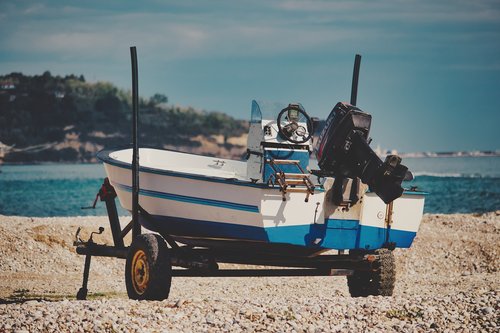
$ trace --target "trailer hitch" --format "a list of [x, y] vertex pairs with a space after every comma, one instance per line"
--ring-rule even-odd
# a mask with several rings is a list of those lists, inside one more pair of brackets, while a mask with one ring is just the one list
[[91, 232], [89, 239], [87, 241], [83, 241], [79, 236], [80, 233], [82, 228], [80, 227], [79, 226], [75, 235], [75, 239], [73, 243], [73, 246], [78, 246], [82, 245], [87, 246], [91, 244], [95, 244], [95, 242], [93, 240], [93, 235], [95, 234], [99, 235], [103, 233], [104, 231], [104, 227], [99, 227], [98, 231]]

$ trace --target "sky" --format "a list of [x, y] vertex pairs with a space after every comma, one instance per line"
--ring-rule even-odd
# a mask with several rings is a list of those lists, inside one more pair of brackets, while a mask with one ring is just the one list
[[358, 106], [373, 116], [371, 131], [372, 145], [404, 152], [474, 150], [500, 150], [500, 0], [436, 0], [300, 1], [296, 0], [208, 1], [128, 1], [124, 0], [48, 1], [0, 0], [0, 75], [16, 72], [33, 75], [49, 71], [54, 75], [83, 74], [88, 82], [108, 81], [128, 91], [131, 87], [130, 46], [137, 46], [140, 96], [147, 97], [160, 93], [167, 95], [170, 103], [211, 111], [221, 111], [240, 119], [249, 119], [252, 99], [289, 103], [300, 102], [311, 116], [325, 119], [337, 101], [349, 101], [354, 55], [362, 54]]

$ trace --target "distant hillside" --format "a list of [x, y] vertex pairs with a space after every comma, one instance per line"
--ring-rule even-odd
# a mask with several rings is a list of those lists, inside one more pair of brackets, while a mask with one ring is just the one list
[[[0, 150], [4, 150], [4, 162], [55, 162], [59, 161], [84, 162], [95, 161], [95, 153], [102, 148], [131, 143], [131, 97], [130, 92], [122, 90], [107, 82], [87, 83], [83, 76], [68, 75], [64, 77], [52, 76], [50, 72], [46, 72], [41, 75], [29, 76], [17, 73], [0, 76]], [[140, 144], [160, 146], [224, 157], [239, 157], [245, 151], [245, 138], [248, 128], [248, 122], [235, 119], [223, 113], [202, 111], [170, 105], [166, 96], [156, 93], [153, 97], [140, 99]]]

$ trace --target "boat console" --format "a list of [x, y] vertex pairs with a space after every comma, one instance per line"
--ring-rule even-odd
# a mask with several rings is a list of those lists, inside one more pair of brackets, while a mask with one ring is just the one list
[[304, 192], [308, 201], [309, 195], [314, 194], [314, 186], [309, 177], [309, 162], [312, 146], [313, 122], [301, 104], [290, 104], [284, 107], [277, 104], [256, 103], [255, 99], [252, 103], [252, 112], [247, 147], [247, 177], [253, 181], [279, 186], [283, 195], [283, 200], [286, 200], [286, 193], [297, 192]]

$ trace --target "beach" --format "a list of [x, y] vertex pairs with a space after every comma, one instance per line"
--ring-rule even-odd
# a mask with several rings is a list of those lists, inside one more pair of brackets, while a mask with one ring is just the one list
[[[124, 279], [125, 260], [93, 257], [89, 285], [89, 301], [76, 301], [75, 295], [81, 285], [84, 257], [76, 254], [72, 244], [77, 227], [83, 227], [82, 239], [102, 225], [106, 229], [103, 235], [94, 236], [95, 242], [112, 244], [107, 217], [60, 217], [44, 218], [0, 216], [0, 332], [63, 331], [155, 332], [160, 331], [187, 332], [252, 331], [339, 332], [356, 331], [385, 332], [429, 331], [448, 332], [498, 332], [500, 324], [500, 211], [487, 213], [467, 214], [425, 214], [418, 234], [411, 249], [396, 249], [397, 273], [396, 286], [393, 297], [350, 298], [345, 277], [263, 277], [241, 278], [173, 278], [169, 299], [161, 302], [133, 301], [127, 298]], [[121, 221], [124, 226], [131, 218], [123, 217]]]

